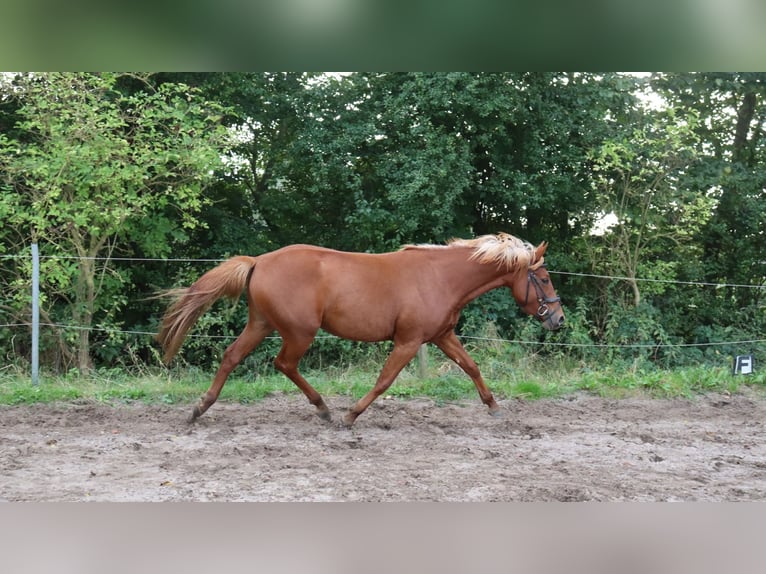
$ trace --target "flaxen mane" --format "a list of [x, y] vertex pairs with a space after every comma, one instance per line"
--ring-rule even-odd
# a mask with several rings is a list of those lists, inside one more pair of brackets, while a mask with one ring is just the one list
[[439, 245], [407, 245], [401, 249], [467, 247], [475, 250], [470, 258], [484, 264], [496, 264], [505, 266], [508, 270], [531, 267], [535, 269], [543, 264], [543, 258], [534, 262], [535, 248], [532, 244], [506, 233], [499, 233], [495, 235], [485, 235], [472, 239], [453, 239], [443, 246]]

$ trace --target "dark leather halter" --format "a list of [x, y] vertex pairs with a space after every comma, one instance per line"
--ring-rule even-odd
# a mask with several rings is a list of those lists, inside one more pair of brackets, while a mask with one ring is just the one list
[[531, 268], [528, 272], [527, 293], [526, 291], [525, 306], [528, 302], [530, 290], [530, 285], [534, 286], [536, 296], [539, 306], [534, 316], [545, 321], [550, 311], [548, 305], [550, 304], [560, 302], [560, 297], [547, 297], [545, 294], [539, 279], [536, 275], [536, 271], [541, 267], [547, 267], [544, 263], [533, 270]]

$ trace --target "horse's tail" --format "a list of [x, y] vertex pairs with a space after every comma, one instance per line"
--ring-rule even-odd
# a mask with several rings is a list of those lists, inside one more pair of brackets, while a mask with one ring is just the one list
[[188, 288], [169, 290], [162, 295], [178, 298], [166, 312], [162, 320], [156, 339], [164, 350], [163, 362], [167, 365], [178, 351], [188, 332], [201, 315], [216, 301], [221, 297], [238, 298], [247, 284], [251, 273], [255, 266], [257, 258], [248, 256], [235, 256], [207, 272]]

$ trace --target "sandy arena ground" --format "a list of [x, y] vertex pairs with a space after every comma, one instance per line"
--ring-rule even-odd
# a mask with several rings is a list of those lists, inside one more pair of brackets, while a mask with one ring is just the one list
[[[511, 400], [501, 402], [505, 417], [491, 418], [478, 400], [440, 406], [426, 399], [408, 400], [381, 397], [349, 430], [320, 420], [302, 396], [276, 396], [251, 406], [219, 402], [192, 426], [185, 422], [191, 406], [77, 404], [0, 407], [0, 499], [7, 501], [720, 501], [766, 500], [766, 397], [747, 388], [741, 395], [708, 395], [691, 400], [605, 399], [581, 394], [562, 399], [533, 401]], [[336, 422], [352, 401], [345, 397], [327, 397]]]

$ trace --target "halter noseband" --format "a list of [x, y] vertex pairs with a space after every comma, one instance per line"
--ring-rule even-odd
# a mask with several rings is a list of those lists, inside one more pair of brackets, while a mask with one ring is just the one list
[[560, 297], [547, 297], [536, 275], [536, 270], [542, 267], [546, 267], [545, 263], [534, 267], [534, 269], [529, 269], [528, 273], [527, 290], [525, 300], [525, 307], [528, 302], [529, 296], [530, 285], [534, 286], [538, 303], [539, 305], [535, 316], [541, 320], [545, 320], [550, 311], [548, 305], [554, 303], [560, 302]]

